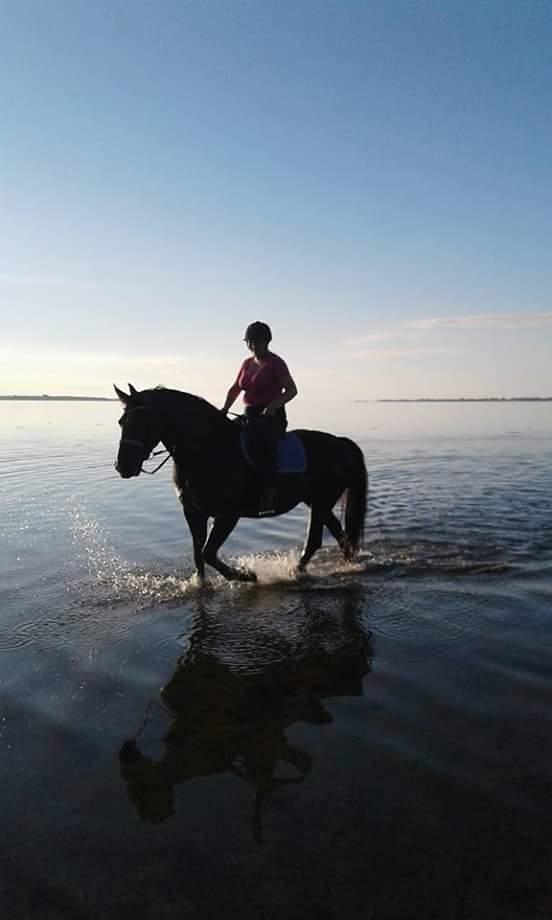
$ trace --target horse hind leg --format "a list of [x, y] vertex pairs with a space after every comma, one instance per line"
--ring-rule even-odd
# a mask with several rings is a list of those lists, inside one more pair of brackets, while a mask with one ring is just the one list
[[346, 559], [350, 558], [350, 553], [345, 533], [340, 522], [331, 509], [324, 514], [324, 523], [338, 544]]
[[310, 513], [309, 526], [306, 541], [298, 565], [298, 571], [304, 571], [308, 563], [314, 554], [322, 546], [322, 533], [324, 522], [324, 516], [320, 510], [312, 507]]
[[351, 549], [345, 533], [339, 520], [331, 510], [320, 512], [313, 509], [310, 517], [308, 534], [301, 558], [298, 565], [300, 571], [304, 570], [314, 554], [322, 545], [322, 538], [323, 526], [325, 525], [340, 547], [346, 560], [349, 560], [352, 556]]

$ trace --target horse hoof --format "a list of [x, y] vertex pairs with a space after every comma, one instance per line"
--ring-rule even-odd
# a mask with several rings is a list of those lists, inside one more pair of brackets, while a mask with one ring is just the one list
[[226, 576], [229, 580], [233, 580], [253, 583], [257, 581], [257, 577], [255, 573], [251, 570], [243, 569], [234, 569]]
[[242, 569], [234, 569], [227, 567], [222, 568], [217, 568], [220, 573], [226, 580], [231, 581], [254, 582], [257, 582], [257, 576], [252, 570]]
[[254, 571], [248, 570], [243, 570], [238, 573], [238, 578], [242, 581], [252, 583], [257, 583], [257, 576]]
[[343, 543], [342, 548], [345, 561], [349, 562], [353, 561], [356, 555], [356, 547], [354, 546], [346, 539]]

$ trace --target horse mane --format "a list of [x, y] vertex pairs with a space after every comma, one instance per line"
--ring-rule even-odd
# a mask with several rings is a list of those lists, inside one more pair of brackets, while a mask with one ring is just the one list
[[203, 397], [183, 391], [168, 388], [161, 385], [158, 385], [148, 390], [142, 391], [141, 395], [149, 402], [161, 409], [177, 412], [200, 410], [206, 420], [220, 423], [222, 420], [227, 421], [220, 411]]

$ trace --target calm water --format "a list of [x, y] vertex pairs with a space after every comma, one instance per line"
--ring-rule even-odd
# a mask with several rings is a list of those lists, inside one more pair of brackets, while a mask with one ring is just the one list
[[1, 749], [0, 902], [2, 918], [210, 917], [471, 918], [551, 918], [552, 888], [548, 864], [552, 810], [552, 679], [552, 433], [550, 404], [478, 404], [299, 406], [291, 422], [345, 433], [362, 443], [371, 477], [366, 547], [355, 565], [343, 564], [329, 537], [305, 579], [292, 573], [307, 521], [302, 509], [274, 521], [242, 522], [223, 549], [226, 555], [253, 564], [260, 577], [259, 585], [227, 585], [215, 573], [204, 590], [191, 581], [190, 541], [165, 468], [156, 476], [123, 481], [115, 474], [117, 404], [0, 403], [0, 599]]

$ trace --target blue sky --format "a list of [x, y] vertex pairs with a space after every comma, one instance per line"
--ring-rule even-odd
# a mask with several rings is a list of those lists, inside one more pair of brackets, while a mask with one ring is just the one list
[[354, 398], [552, 393], [552, 165], [552, 8], [548, 2], [459, 2], [288, 0], [61, 2], [21, 2], [4, 5], [0, 14], [1, 108], [0, 207], [0, 392], [51, 392], [108, 395], [111, 381], [173, 385], [221, 402], [244, 352], [241, 340], [246, 323], [260, 317], [274, 326], [274, 349], [286, 358], [305, 399]]

